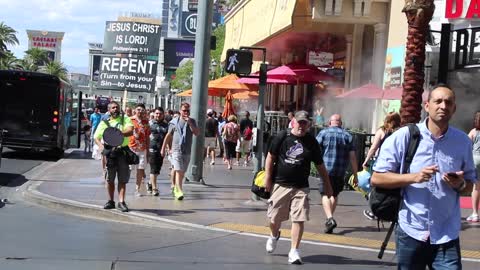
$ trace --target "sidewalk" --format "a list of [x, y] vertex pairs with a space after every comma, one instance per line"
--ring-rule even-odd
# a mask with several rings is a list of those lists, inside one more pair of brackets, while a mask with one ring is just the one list
[[[253, 175], [253, 167], [234, 166], [233, 170], [227, 170], [221, 159], [217, 158], [215, 165], [204, 164], [204, 180], [206, 185], [184, 183], [185, 200], [181, 201], [174, 200], [170, 192], [170, 182], [167, 174], [169, 163], [165, 162], [158, 180], [160, 196], [154, 197], [146, 194], [143, 186], [143, 197], [134, 197], [135, 177], [133, 172], [128, 184], [126, 201], [131, 211], [128, 215], [138, 214], [147, 219], [151, 217], [151, 222], [155, 222], [155, 218], [159, 218], [200, 225], [215, 228], [267, 235], [266, 203], [259, 201], [251, 201], [250, 187]], [[39, 194], [56, 199], [60, 205], [67, 200], [74, 203], [88, 211], [90, 206], [103, 215], [125, 217], [125, 215], [117, 210], [101, 210], [108, 197], [101, 176], [101, 162], [89, 159], [87, 155], [77, 150], [55, 164], [51, 169], [40, 175], [29, 189], [34, 190], [37, 198]], [[350, 191], [344, 191], [339, 198], [339, 204], [334, 216], [338, 224], [333, 235], [323, 234], [325, 217], [321, 204], [317, 181], [313, 177], [310, 181], [311, 190], [310, 199], [311, 204], [310, 221], [306, 223], [304, 239], [353, 246], [378, 249], [385, 236], [389, 223], [379, 233], [376, 221], [371, 221], [362, 216], [367, 203], [360, 194]], [[464, 258], [480, 259], [478, 248], [480, 241], [480, 224], [468, 224], [465, 219], [470, 210], [462, 210], [462, 231], [461, 235], [462, 253]], [[290, 222], [284, 222], [282, 236], [289, 237]], [[393, 248], [394, 235], [390, 240], [389, 250]]]

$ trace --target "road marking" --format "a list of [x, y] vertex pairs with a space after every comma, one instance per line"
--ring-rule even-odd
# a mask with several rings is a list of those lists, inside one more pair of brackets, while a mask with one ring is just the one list
[[[316, 233], [304, 232], [302, 240], [302, 243], [307, 243], [317, 245], [329, 246], [343, 248], [366, 251], [378, 252], [381, 245], [382, 241], [366, 239], [364, 238], [349, 237], [330, 234]], [[209, 226], [218, 229], [222, 229], [228, 231], [238, 231], [245, 235], [260, 237], [264, 238], [270, 235], [270, 229], [265, 226], [261, 226], [245, 224], [229, 223], [216, 223]], [[466, 250], [461, 250], [462, 260], [476, 262], [480, 262], [480, 251]], [[395, 242], [389, 242], [385, 253], [394, 254], [395, 246]], [[289, 240], [290, 236], [290, 230], [282, 230], [282, 240]]]

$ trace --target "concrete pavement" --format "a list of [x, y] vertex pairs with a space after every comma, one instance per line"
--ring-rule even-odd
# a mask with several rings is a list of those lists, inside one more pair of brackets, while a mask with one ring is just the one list
[[[250, 189], [253, 167], [234, 166], [233, 170], [227, 170], [221, 159], [217, 159], [215, 165], [205, 164], [204, 169], [204, 179], [207, 185], [184, 184], [185, 197], [183, 201], [176, 201], [170, 193], [170, 183], [168, 177], [168, 162], [165, 162], [158, 180], [160, 193], [159, 197], [148, 196], [134, 197], [135, 177], [133, 173], [127, 188], [127, 196], [126, 201], [132, 212], [122, 213], [117, 210], [103, 210], [103, 205], [107, 199], [106, 191], [101, 176], [101, 163], [91, 159], [81, 151], [76, 150], [54, 164], [49, 169], [35, 175], [24, 193], [26, 198], [40, 204], [59, 209], [74, 214], [104, 219], [112, 219], [124, 222], [142, 224], [148, 226], [160, 226], [159, 221], [217, 230], [223, 230], [264, 235], [268, 234], [266, 215], [266, 204], [261, 201], [252, 201]], [[378, 250], [390, 224], [378, 230], [376, 221], [367, 220], [362, 213], [367, 204], [365, 200], [360, 194], [350, 191], [341, 192], [335, 218], [338, 224], [332, 236], [323, 233], [325, 219], [317, 187], [318, 181], [312, 178], [310, 182], [311, 186], [311, 219], [305, 226], [304, 240], [337, 245]], [[477, 246], [480, 242], [479, 225], [466, 223], [465, 218], [469, 214], [469, 210], [462, 210], [462, 230], [461, 237], [463, 259], [480, 262], [480, 252]], [[285, 222], [283, 226], [282, 237], [289, 237], [290, 222]], [[392, 236], [388, 249], [392, 254], [394, 245]]]

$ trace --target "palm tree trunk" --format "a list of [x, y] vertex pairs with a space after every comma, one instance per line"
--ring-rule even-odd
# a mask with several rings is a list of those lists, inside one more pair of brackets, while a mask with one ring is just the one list
[[435, 7], [434, 0], [405, 0], [405, 6], [402, 11], [405, 13], [408, 21], [408, 31], [406, 48], [405, 67], [404, 73], [403, 92], [400, 111], [402, 125], [409, 123], [418, 123], [421, 118], [421, 108], [424, 79], [425, 48], [429, 22], [431, 21]]

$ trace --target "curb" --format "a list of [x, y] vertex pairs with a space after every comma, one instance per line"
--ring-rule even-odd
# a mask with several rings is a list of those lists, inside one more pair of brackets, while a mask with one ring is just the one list
[[[178, 221], [149, 215], [134, 211], [124, 213], [117, 210], [104, 210], [101, 206], [70, 200], [57, 198], [38, 191], [36, 188], [44, 182], [40, 181], [30, 185], [23, 191], [24, 198], [31, 202], [54, 210], [67, 212], [69, 214], [82, 217], [112, 222], [118, 222], [135, 225], [181, 230], [185, 230], [202, 229], [230, 234], [234, 234], [264, 238], [268, 238], [268, 234], [262, 231], [268, 227], [240, 224], [219, 224], [203, 225], [192, 223]], [[324, 239], [332, 236], [322, 236], [324, 235], [308, 237], [306, 234], [305, 239], [301, 242], [316, 245], [321, 245], [347, 249], [370, 251], [371, 252], [378, 252], [377, 244], [373, 245], [354, 245], [333, 239], [333, 240]], [[480, 262], [480, 251], [462, 250], [462, 261]], [[391, 246], [384, 252], [388, 254], [394, 254], [395, 252]], [[242, 228], [245, 227], [259, 227], [254, 230]], [[281, 239], [285, 241], [290, 241], [286, 238]], [[368, 241], [368, 239], [362, 239]]]
[[[151, 219], [147, 217], [142, 217], [135, 213], [131, 212], [127, 214], [115, 209], [113, 210], [104, 210], [103, 207], [99, 206], [71, 200], [57, 198], [41, 192], [37, 190], [37, 187], [44, 183], [40, 181], [27, 186], [22, 193], [23, 197], [28, 201], [50, 209], [60, 211], [77, 216], [108, 221], [113, 221], [144, 226], [165, 228], [170, 226]], [[175, 229], [181, 229], [180, 227]]]

